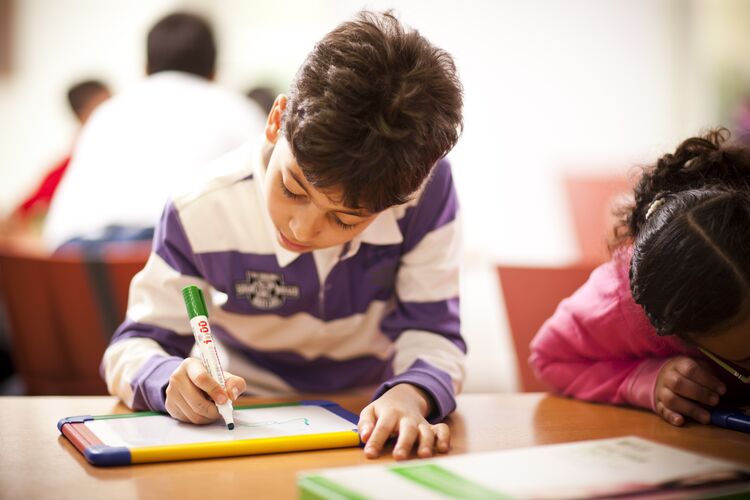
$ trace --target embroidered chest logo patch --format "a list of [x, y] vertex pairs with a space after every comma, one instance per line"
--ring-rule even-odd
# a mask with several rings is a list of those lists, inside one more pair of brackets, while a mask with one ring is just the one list
[[295, 285], [284, 284], [282, 275], [277, 273], [247, 271], [245, 280], [235, 282], [235, 292], [238, 297], [246, 298], [251, 305], [259, 309], [269, 310], [277, 308], [283, 305], [287, 298], [299, 298], [299, 287]]

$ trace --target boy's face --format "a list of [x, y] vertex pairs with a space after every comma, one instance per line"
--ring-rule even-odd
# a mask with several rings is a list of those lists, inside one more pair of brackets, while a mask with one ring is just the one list
[[300, 253], [335, 246], [349, 241], [366, 229], [377, 215], [361, 209], [352, 209], [341, 204], [341, 189], [336, 187], [319, 190], [307, 182], [286, 140], [279, 132], [281, 115], [286, 104], [286, 99], [279, 95], [270, 113], [266, 128], [266, 138], [274, 147], [268, 162], [265, 179], [265, 187], [267, 208], [277, 232], [277, 239], [283, 248]]

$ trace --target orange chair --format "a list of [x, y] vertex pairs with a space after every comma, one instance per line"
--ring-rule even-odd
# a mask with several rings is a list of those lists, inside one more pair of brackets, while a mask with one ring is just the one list
[[631, 185], [625, 175], [606, 177], [602, 176], [594, 177], [588, 176], [571, 175], [564, 178], [565, 188], [570, 205], [573, 222], [582, 262], [603, 262], [609, 259], [608, 242], [611, 238], [616, 219], [613, 213], [615, 207], [625, 201], [632, 191]]
[[145, 263], [148, 253], [145, 248], [137, 247], [127, 255], [104, 251], [96, 259], [74, 253], [50, 257], [31, 254], [8, 248], [0, 248], [0, 299], [5, 304], [9, 325], [14, 361], [28, 394], [106, 394], [106, 388], [99, 374], [99, 366], [103, 352], [115, 328], [124, 318], [124, 304], [130, 279]]
[[517, 361], [520, 390], [524, 392], [547, 391], [547, 387], [537, 379], [528, 362], [530, 354], [529, 344], [544, 322], [551, 317], [560, 301], [569, 296], [585, 282], [595, 267], [594, 263], [555, 268], [498, 266], [497, 270]]

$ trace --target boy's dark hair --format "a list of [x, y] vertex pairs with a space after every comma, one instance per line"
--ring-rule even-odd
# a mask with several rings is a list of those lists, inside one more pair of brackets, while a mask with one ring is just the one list
[[211, 27], [205, 20], [196, 15], [184, 13], [174, 13], [163, 18], [152, 27], [147, 36], [147, 73], [152, 74], [162, 71], [180, 71], [200, 76], [206, 78], [211, 78], [214, 74], [216, 55], [216, 46]]
[[69, 88], [67, 95], [68, 101], [71, 108], [76, 115], [80, 117], [82, 111], [84, 111], [90, 99], [103, 92], [109, 92], [109, 90], [103, 82], [96, 80], [87, 80], [76, 84]]
[[633, 253], [630, 264], [630, 286], [635, 301], [642, 306], [648, 318], [660, 335], [674, 335], [683, 336], [717, 333], [742, 320], [750, 313], [750, 149], [739, 144], [727, 142], [730, 133], [725, 129], [716, 129], [701, 137], [693, 137], [680, 144], [674, 154], [668, 154], [659, 159], [657, 164], [645, 170], [635, 190], [635, 203], [625, 212], [617, 236], [633, 242]]
[[448, 53], [432, 45], [416, 31], [404, 28], [392, 13], [360, 12], [354, 20], [343, 23], [319, 41], [299, 69], [291, 88], [288, 104], [283, 117], [283, 131], [294, 155], [308, 182], [317, 188], [342, 187], [344, 205], [376, 212], [407, 201], [426, 179], [435, 163], [453, 148], [462, 128], [462, 90], [453, 60]]

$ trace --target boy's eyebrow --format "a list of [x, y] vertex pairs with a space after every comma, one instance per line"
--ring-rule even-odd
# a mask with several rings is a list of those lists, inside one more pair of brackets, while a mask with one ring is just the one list
[[[338, 208], [332, 211], [345, 214], [363, 218], [368, 216], [368, 214], [364, 214], [360, 212], [355, 210], [339, 209]], [[297, 183], [305, 192], [309, 196], [309, 192], [305, 186], [294, 172], [290, 169], [287, 169], [288, 172]], [[336, 203], [334, 199], [333, 201], [327, 194], [323, 193], [330, 202], [334, 204]]]

